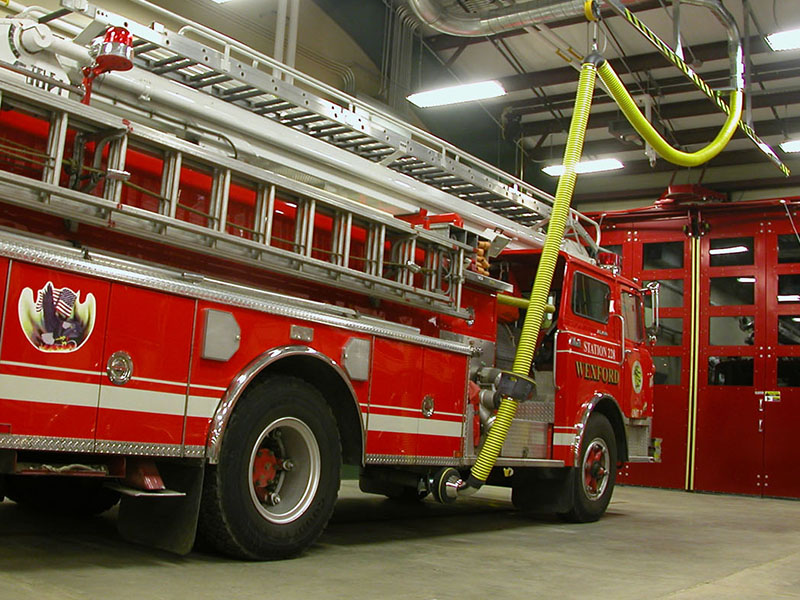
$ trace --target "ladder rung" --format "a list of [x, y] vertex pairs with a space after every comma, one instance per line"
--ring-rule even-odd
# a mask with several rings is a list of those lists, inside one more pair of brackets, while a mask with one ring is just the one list
[[[206, 80], [213, 77], [217, 77], [222, 76], [219, 72], [211, 70], [207, 70], [187, 77], [186, 80], [188, 83], [192, 83]], [[225, 79], [230, 79], [230, 77], [226, 75], [222, 75]]]
[[289, 109], [294, 108], [294, 105], [288, 102], [280, 101], [280, 102], [272, 105], [259, 108], [254, 104], [254, 108], [253, 112], [261, 115], [265, 115], [271, 113], [276, 113], [285, 110]]
[[136, 40], [133, 45], [135, 54], [136, 56], [158, 49], [160, 47], [157, 45], [152, 43], [148, 43], [143, 40]]
[[197, 64], [189, 59], [185, 59], [177, 62], [171, 61], [163, 66], [157, 67], [151, 70], [154, 73], [160, 75], [172, 72], [178, 71], [189, 66]]
[[336, 129], [328, 130], [318, 133], [311, 133], [312, 136], [319, 139], [324, 138], [333, 138], [336, 136], [349, 131], [349, 129], [345, 127], [337, 127]]
[[248, 99], [259, 96], [263, 96], [264, 92], [260, 90], [256, 89], [251, 89], [251, 90], [225, 96], [222, 96], [222, 99], [228, 102], [235, 102]]
[[[234, 95], [243, 92], [251, 91], [257, 88], [247, 85], [239, 85], [241, 86], [232, 87], [228, 88], [221, 92], [221, 95], [224, 97], [230, 95]], [[264, 93], [261, 90], [260, 93]]]
[[284, 125], [286, 125], [293, 127], [317, 122], [325, 118], [315, 114], [281, 121]]
[[201, 89], [205, 87], [216, 85], [230, 81], [232, 78], [226, 75], [221, 74], [217, 74], [212, 72], [213, 77], [201, 79], [196, 82], [189, 83], [190, 87], [197, 89]]

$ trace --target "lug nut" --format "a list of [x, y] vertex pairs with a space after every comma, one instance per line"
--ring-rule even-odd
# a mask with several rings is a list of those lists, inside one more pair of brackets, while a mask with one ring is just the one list
[[292, 471], [295, 467], [294, 463], [291, 460], [287, 459], [283, 461], [281, 466], [284, 471]]
[[274, 506], [278, 505], [281, 501], [281, 499], [278, 493], [272, 492], [274, 493], [269, 493], [267, 497], [267, 503], [272, 506]]

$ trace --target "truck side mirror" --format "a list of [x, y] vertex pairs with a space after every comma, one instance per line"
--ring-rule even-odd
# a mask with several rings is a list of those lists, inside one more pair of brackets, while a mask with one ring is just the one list
[[646, 330], [650, 343], [654, 345], [659, 328], [659, 293], [660, 283], [654, 281], [648, 283], [645, 288], [640, 290], [643, 296], [644, 304], [644, 321]]

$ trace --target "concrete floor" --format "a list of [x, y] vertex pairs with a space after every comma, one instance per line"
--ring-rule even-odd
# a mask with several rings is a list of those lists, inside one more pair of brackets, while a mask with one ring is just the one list
[[0, 596], [3, 600], [208, 599], [402, 599], [406, 600], [580, 598], [624, 600], [664, 598], [686, 600], [800, 598], [800, 502], [699, 494], [630, 487], [618, 488], [606, 517], [594, 524], [574, 525], [547, 518], [532, 519], [514, 511], [505, 490], [491, 489], [447, 507], [427, 502], [409, 508], [359, 493], [355, 482], [345, 481], [334, 518], [320, 541], [303, 558], [273, 563], [245, 563], [199, 552], [181, 558], [125, 543], [116, 536], [114, 510], [96, 519], [67, 519], [33, 514], [8, 501], [0, 504]]

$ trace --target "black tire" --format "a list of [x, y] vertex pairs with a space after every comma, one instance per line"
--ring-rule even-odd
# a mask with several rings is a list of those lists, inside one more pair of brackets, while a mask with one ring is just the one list
[[105, 487], [102, 479], [74, 476], [51, 476], [18, 475], [14, 476], [6, 476], [5, 495], [11, 500], [24, 506], [53, 514], [80, 516], [87, 516], [101, 514], [116, 505], [120, 498], [119, 493]]
[[614, 490], [617, 464], [617, 453], [616, 440], [613, 429], [607, 417], [598, 413], [590, 415], [584, 434], [578, 462], [567, 481], [571, 494], [571, 509], [558, 515], [569, 522], [596, 522], [606, 511]]
[[[205, 477], [198, 532], [201, 543], [233, 557], [254, 560], [282, 559], [298, 555], [311, 545], [323, 531], [334, 509], [340, 482], [341, 446], [335, 419], [323, 397], [316, 388], [299, 378], [278, 375], [270, 377], [253, 386], [237, 404], [224, 435], [218, 464], [209, 467]], [[284, 459], [291, 459], [292, 465], [288, 471], [281, 466]], [[254, 476], [262, 476], [257, 485]], [[281, 497], [276, 503], [273, 494]]]

